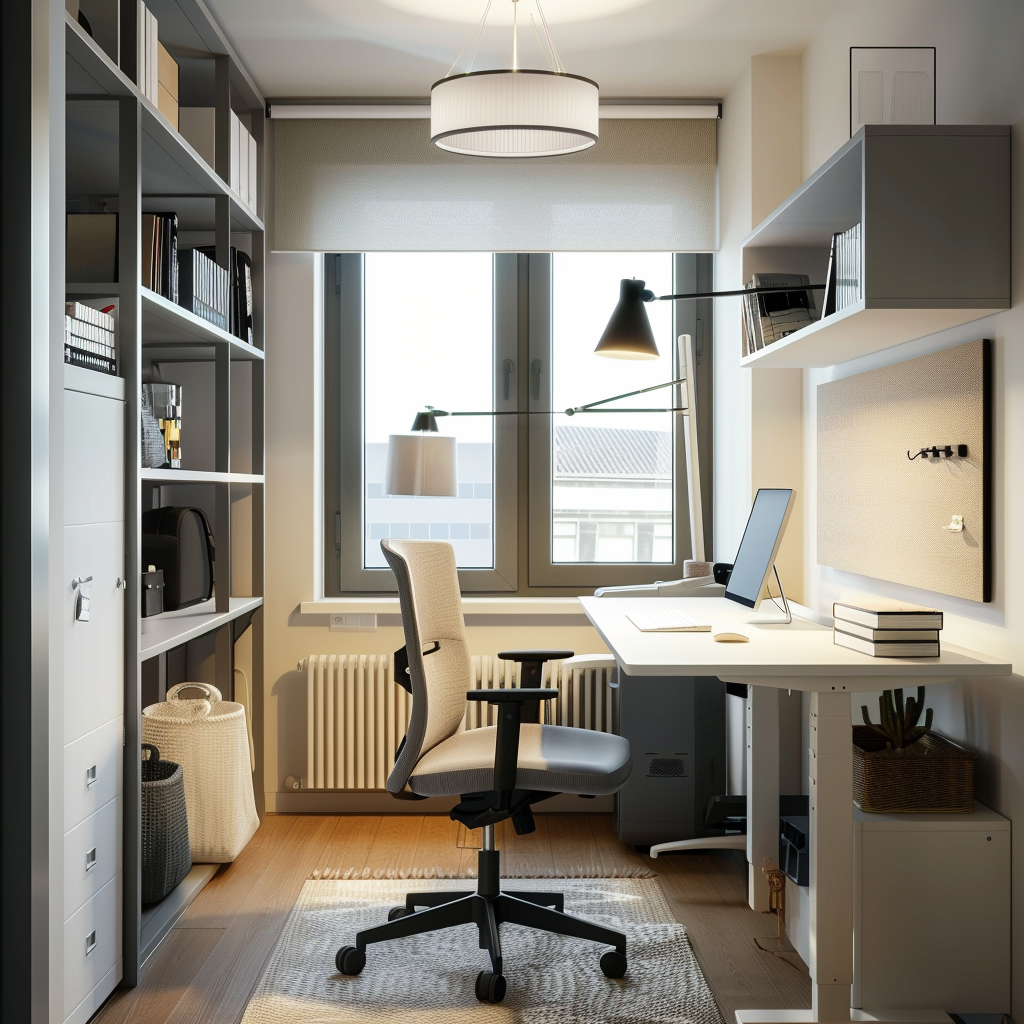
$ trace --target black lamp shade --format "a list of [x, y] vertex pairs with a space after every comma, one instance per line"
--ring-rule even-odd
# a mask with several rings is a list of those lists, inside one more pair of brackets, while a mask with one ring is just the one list
[[620, 286], [620, 298], [595, 350], [596, 355], [628, 359], [659, 359], [659, 353], [644, 305], [645, 287], [645, 281], [634, 279], [622, 279]]

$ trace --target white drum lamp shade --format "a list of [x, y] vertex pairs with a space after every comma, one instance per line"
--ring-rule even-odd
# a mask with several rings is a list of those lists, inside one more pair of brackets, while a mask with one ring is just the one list
[[389, 436], [387, 449], [384, 490], [386, 495], [458, 497], [456, 437], [426, 431], [417, 431], [409, 434], [393, 434]]
[[436, 82], [431, 90], [431, 140], [441, 149], [465, 155], [507, 158], [543, 157], [571, 154], [590, 148], [598, 139], [598, 86], [592, 80], [562, 72], [535, 70], [497, 70], [473, 72], [451, 76]]

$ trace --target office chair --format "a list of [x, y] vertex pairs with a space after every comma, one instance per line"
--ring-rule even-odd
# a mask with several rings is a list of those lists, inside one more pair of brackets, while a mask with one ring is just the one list
[[[606, 795], [617, 791], [629, 775], [631, 763], [628, 741], [615, 735], [539, 723], [540, 702], [558, 696], [557, 689], [539, 689], [544, 661], [571, 656], [569, 651], [511, 651], [498, 656], [521, 663], [519, 688], [469, 691], [470, 666], [454, 550], [445, 542], [384, 540], [381, 548], [397, 579], [406, 646], [396, 657], [396, 677], [401, 680], [404, 659], [412, 702], [410, 722], [386, 786], [396, 796], [409, 789], [415, 797], [460, 796], [450, 818], [483, 831], [476, 891], [408, 893], [404, 906], [391, 909], [387, 923], [358, 933], [354, 944], [338, 950], [335, 964], [341, 974], [357, 975], [364, 969], [368, 944], [470, 923], [477, 924], [480, 947], [488, 951], [492, 970], [478, 973], [475, 993], [482, 1002], [499, 1003], [506, 993], [499, 928], [504, 921], [614, 946], [599, 962], [605, 976], [620, 979], [627, 970], [625, 935], [564, 913], [562, 893], [500, 890], [500, 855], [494, 844], [494, 824], [510, 818], [518, 835], [534, 831], [531, 805], [559, 793]], [[486, 701], [498, 708], [498, 725], [460, 732], [466, 700]]]

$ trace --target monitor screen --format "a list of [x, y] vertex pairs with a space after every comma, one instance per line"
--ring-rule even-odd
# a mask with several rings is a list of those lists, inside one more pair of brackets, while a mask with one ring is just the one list
[[751, 608], [757, 608], [763, 587], [772, 568], [789, 518], [794, 493], [792, 489], [760, 488], [757, 493], [734, 562], [732, 573], [725, 593], [725, 597]]

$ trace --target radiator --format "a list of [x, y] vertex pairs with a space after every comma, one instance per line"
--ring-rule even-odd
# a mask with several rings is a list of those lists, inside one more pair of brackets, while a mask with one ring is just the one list
[[[298, 664], [298, 671], [307, 674], [307, 763], [301, 789], [383, 791], [408, 722], [412, 696], [394, 682], [393, 655], [369, 654], [345, 655], [309, 655]], [[561, 661], [546, 664], [543, 685], [553, 677], [558, 681], [559, 697], [547, 703], [544, 722], [608, 732], [612, 731], [612, 692], [606, 670], [563, 668]], [[517, 686], [519, 664], [485, 655], [472, 657], [470, 688], [489, 689]], [[467, 702], [467, 712], [459, 729], [470, 729], [493, 724], [495, 709], [486, 703]]]

